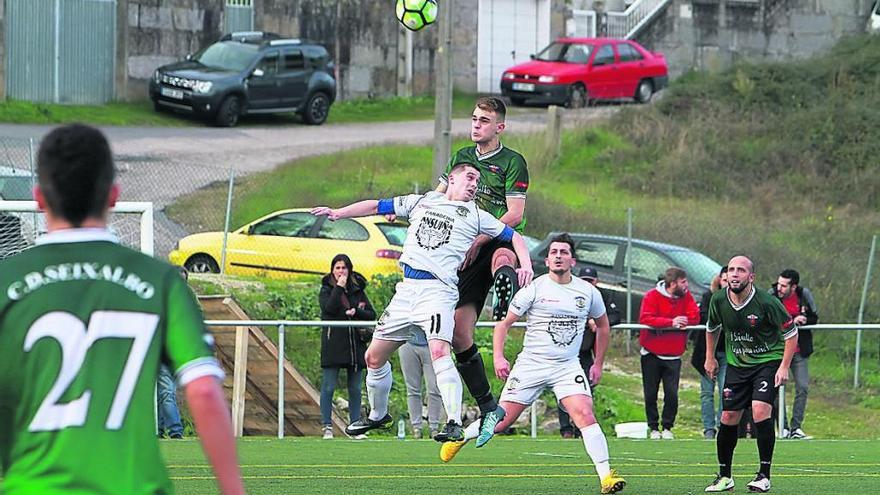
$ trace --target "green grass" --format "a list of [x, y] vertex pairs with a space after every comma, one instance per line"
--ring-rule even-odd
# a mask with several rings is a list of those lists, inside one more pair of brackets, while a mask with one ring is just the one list
[[[108, 126], [205, 126], [208, 122], [183, 113], [156, 113], [150, 100], [135, 102], [115, 102], [102, 105], [67, 105], [7, 100], [0, 102], [0, 122], [18, 124], [59, 124], [75, 122]], [[426, 96], [407, 98], [396, 97], [337, 101], [331, 108], [327, 123], [361, 123], [393, 121], [425, 120], [434, 118], [434, 98]], [[240, 126], [287, 125], [302, 125], [299, 117], [291, 114], [248, 116], [241, 119]], [[476, 96], [468, 94], [455, 94], [453, 100], [453, 117], [464, 117], [470, 115]]]
[[[500, 437], [479, 451], [467, 445], [450, 464], [444, 464], [438, 460], [438, 444], [429, 440], [372, 439], [368, 441], [304, 439], [244, 439], [239, 442], [239, 452], [246, 488], [250, 494], [298, 493], [321, 494], [399, 494], [432, 493], [449, 494], [598, 493], [597, 477], [580, 441], [531, 439], [520, 437]], [[778, 441], [776, 447], [772, 477], [774, 494], [835, 493], [875, 493], [880, 485], [880, 452], [873, 441]], [[609, 438], [611, 463], [629, 482], [624, 493], [662, 495], [701, 494], [717, 469], [714, 442], [681, 440], [671, 441], [623, 440]], [[196, 440], [162, 441], [162, 449], [177, 493], [183, 495], [217, 493], [212, 475]], [[740, 440], [735, 456], [734, 475], [739, 492], [746, 492], [744, 484], [753, 477], [757, 467], [757, 448], [754, 440]]]

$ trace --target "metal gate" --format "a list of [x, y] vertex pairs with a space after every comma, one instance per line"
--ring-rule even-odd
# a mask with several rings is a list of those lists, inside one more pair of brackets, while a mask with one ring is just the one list
[[254, 28], [254, 17], [253, 0], [226, 0], [224, 12], [224, 32], [228, 33], [244, 31], [252, 31]]
[[7, 98], [40, 102], [99, 104], [112, 100], [114, 93], [115, 49], [116, 39], [116, 0], [5, 0], [6, 16], [5, 45], [7, 49], [6, 64]]

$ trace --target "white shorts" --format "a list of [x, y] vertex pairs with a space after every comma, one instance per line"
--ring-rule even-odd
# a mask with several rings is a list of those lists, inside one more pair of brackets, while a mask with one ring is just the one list
[[591, 397], [591, 391], [587, 377], [577, 358], [564, 363], [555, 363], [545, 362], [519, 357], [515, 363], [506, 382], [500, 398], [502, 402], [506, 401], [529, 405], [537, 399], [545, 388], [551, 387], [558, 401], [572, 395], [585, 395]]
[[435, 279], [421, 280], [405, 279], [396, 285], [394, 296], [379, 319], [373, 337], [381, 340], [406, 342], [415, 331], [424, 332], [428, 339], [437, 339], [451, 343], [453, 334], [455, 306], [458, 300], [458, 289]]

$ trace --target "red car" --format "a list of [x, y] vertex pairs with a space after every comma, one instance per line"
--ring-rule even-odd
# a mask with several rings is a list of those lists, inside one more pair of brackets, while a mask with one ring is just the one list
[[648, 51], [636, 42], [627, 40], [603, 38], [561, 38], [552, 43], [527, 62], [507, 69], [502, 75], [501, 92], [515, 104], [521, 104], [527, 101], [534, 103], [561, 104], [573, 108], [583, 107], [591, 101], [625, 98], [632, 98], [641, 103], [649, 101], [654, 93], [667, 86], [668, 80], [668, 67], [663, 54]]

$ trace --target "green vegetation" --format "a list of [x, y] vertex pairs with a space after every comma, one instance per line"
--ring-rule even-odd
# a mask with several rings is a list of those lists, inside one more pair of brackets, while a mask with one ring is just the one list
[[[204, 126], [210, 124], [185, 113], [172, 114], [167, 112], [156, 113], [150, 100], [129, 103], [115, 102], [102, 105], [67, 105], [9, 100], [0, 102], [0, 122], [19, 124], [56, 124], [79, 122], [97, 125], [126, 126]], [[434, 98], [426, 96], [406, 98], [380, 98], [337, 101], [331, 108], [327, 123], [349, 123], [422, 120], [433, 119], [434, 111]], [[291, 114], [251, 116], [243, 118], [239, 125], [244, 127], [262, 125], [301, 125], [300, 117]], [[455, 94], [453, 101], [453, 117], [467, 117], [473, 109], [474, 94]]]
[[[438, 460], [438, 444], [428, 440], [323, 440], [314, 438], [244, 439], [238, 443], [246, 490], [253, 494], [298, 493], [321, 494], [409, 494], [426, 492], [450, 494], [471, 493], [501, 494], [544, 493], [598, 493], [598, 480], [579, 440], [538, 440], [498, 437], [481, 450], [467, 445], [450, 464], [444, 464]], [[864, 441], [779, 441], [776, 446], [773, 469], [773, 494], [785, 495], [809, 493], [872, 493], [879, 480], [880, 456], [874, 442]], [[625, 493], [663, 495], [697, 494], [712, 481], [716, 468], [715, 443], [708, 441], [640, 441], [609, 438], [611, 462], [628, 481]], [[165, 440], [161, 445], [176, 492], [182, 495], [216, 493], [216, 484], [196, 440]], [[743, 487], [754, 475], [758, 462], [756, 442], [743, 440], [738, 444], [733, 473], [738, 487]]]

